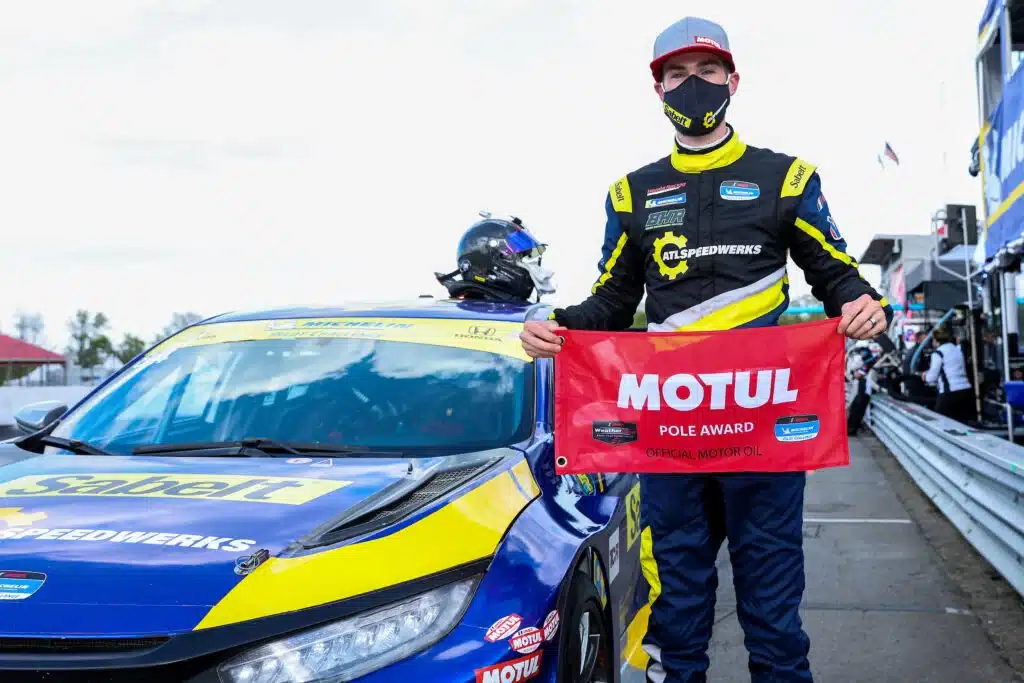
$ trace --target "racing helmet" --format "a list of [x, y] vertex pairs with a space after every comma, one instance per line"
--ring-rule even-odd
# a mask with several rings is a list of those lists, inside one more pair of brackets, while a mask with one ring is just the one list
[[486, 212], [481, 212], [482, 220], [476, 222], [461, 236], [456, 249], [457, 270], [447, 274], [434, 273], [453, 297], [470, 298], [528, 300], [535, 288], [539, 294], [554, 291], [550, 284], [550, 272], [540, 266], [547, 245], [536, 239], [517, 217], [494, 217]]

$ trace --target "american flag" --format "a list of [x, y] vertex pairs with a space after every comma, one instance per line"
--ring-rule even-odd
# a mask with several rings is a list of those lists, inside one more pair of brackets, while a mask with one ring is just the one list
[[899, 160], [897, 156], [888, 142], [885, 142], [885, 147], [884, 152], [885, 156], [893, 160], [898, 166]]

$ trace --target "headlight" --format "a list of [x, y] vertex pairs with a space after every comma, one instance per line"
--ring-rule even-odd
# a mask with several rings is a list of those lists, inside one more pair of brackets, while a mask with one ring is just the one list
[[477, 580], [475, 578], [435, 589], [407, 600], [380, 608], [279, 640], [242, 654], [220, 665], [217, 670], [222, 683], [333, 683], [348, 681], [410, 656], [434, 644], [447, 634], [461, 616], [473, 593]]

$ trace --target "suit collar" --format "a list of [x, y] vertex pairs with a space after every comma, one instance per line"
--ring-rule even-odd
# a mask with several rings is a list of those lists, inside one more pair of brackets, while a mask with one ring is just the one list
[[728, 134], [720, 143], [710, 148], [696, 151], [683, 148], [674, 140], [671, 162], [675, 169], [684, 173], [697, 173], [727, 166], [738, 160], [746, 150], [746, 146], [732, 127], [728, 126]]

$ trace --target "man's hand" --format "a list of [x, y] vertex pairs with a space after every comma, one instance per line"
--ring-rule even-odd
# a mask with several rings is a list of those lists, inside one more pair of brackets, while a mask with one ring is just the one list
[[549, 358], [560, 352], [564, 338], [554, 332], [559, 326], [557, 322], [549, 320], [547, 321], [530, 321], [526, 322], [520, 336], [524, 350], [530, 356], [534, 358]]
[[885, 332], [887, 325], [885, 314], [880, 303], [867, 294], [864, 294], [857, 299], [843, 305], [841, 309], [842, 314], [838, 328], [838, 332], [854, 339], [861, 340], [871, 339]]

